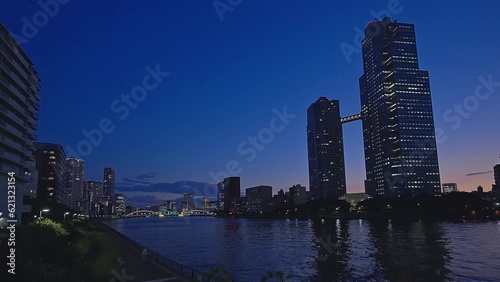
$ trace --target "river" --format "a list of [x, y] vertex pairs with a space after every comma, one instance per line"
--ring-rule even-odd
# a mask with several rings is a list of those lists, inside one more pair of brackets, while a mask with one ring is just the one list
[[[258, 281], [268, 271], [281, 271], [308, 281], [500, 281], [500, 222], [462, 223], [384, 220], [282, 220], [236, 219], [205, 217], [152, 217], [115, 220], [109, 223], [113, 228], [153, 250], [180, 263], [204, 271], [223, 264], [236, 277], [236, 281]], [[297, 278], [286, 281], [299, 281]]]

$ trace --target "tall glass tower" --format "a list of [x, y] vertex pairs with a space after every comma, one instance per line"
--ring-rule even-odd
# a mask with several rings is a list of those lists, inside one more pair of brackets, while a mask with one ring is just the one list
[[388, 16], [383, 19], [370, 22], [365, 29], [365, 37], [362, 42], [364, 74], [359, 79], [360, 87], [366, 170], [365, 191], [371, 196], [430, 193], [428, 194], [440, 194], [440, 180], [433, 114], [428, 71], [419, 70], [414, 25], [394, 22]]
[[320, 97], [317, 101], [310, 106], [307, 111], [307, 131], [308, 153], [309, 175], [310, 189], [311, 197], [315, 199], [337, 198], [346, 194], [345, 168], [342, 125], [338, 100], [329, 100], [325, 97]]

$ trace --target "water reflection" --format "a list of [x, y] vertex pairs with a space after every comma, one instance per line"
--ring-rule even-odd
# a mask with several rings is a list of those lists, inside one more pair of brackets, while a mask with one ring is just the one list
[[450, 258], [445, 235], [440, 223], [420, 222], [398, 222], [393, 220], [369, 221], [369, 237], [374, 246], [376, 251], [373, 255], [376, 261], [374, 276], [378, 277], [382, 276], [389, 281], [445, 281], [448, 277], [449, 271], [447, 268]]
[[500, 225], [496, 223], [471, 223], [457, 224], [442, 222], [438, 223], [382, 220], [375, 221], [359, 220], [261, 220], [205, 218], [192, 218], [188, 225], [184, 220], [176, 218], [158, 219], [127, 219], [110, 223], [117, 229], [151, 249], [156, 251], [181, 263], [206, 272], [217, 265], [223, 265], [236, 276], [236, 281], [259, 281], [266, 271], [280, 271], [300, 277], [308, 281], [496, 281], [500, 275], [498, 237], [500, 230]]
[[312, 225], [314, 233], [317, 237], [316, 246], [318, 250], [318, 255], [316, 259], [316, 266], [318, 274], [312, 279], [319, 281], [346, 281], [352, 277], [352, 269], [349, 263], [350, 238], [349, 233], [349, 225], [348, 221], [342, 220], [317, 220], [319, 221], [314, 221]]
[[450, 272], [448, 268], [450, 261], [450, 256], [445, 235], [440, 223], [420, 222], [399, 222], [392, 220], [369, 221], [343, 220], [321, 220], [313, 222], [313, 229], [317, 240], [316, 245], [318, 253], [316, 261], [317, 275], [312, 280], [323, 281], [443, 281], [448, 280]]

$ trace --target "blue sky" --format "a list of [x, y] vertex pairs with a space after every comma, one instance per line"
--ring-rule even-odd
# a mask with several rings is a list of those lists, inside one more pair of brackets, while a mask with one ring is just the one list
[[[102, 120], [108, 118], [114, 131], [103, 134], [103, 138], [86, 157], [86, 179], [101, 179], [103, 166], [116, 167], [118, 177], [134, 179], [137, 175], [155, 173], [154, 182], [196, 181], [213, 182], [210, 173], [225, 170], [228, 162], [237, 161], [243, 188], [261, 184], [272, 185], [276, 191], [298, 183], [308, 186], [306, 131], [306, 108], [320, 96], [339, 99], [343, 116], [360, 112], [358, 79], [362, 72], [362, 54], [353, 53], [348, 60], [340, 48], [340, 44], [357, 46], [356, 28], [362, 29], [376, 15], [388, 14], [399, 21], [415, 24], [421, 70], [429, 70], [436, 125], [447, 136], [438, 144], [442, 182], [458, 182], [459, 190], [470, 190], [482, 184], [488, 191], [493, 181], [492, 166], [498, 162], [500, 133], [499, 122], [500, 86], [491, 86], [491, 95], [475, 105], [472, 97], [480, 84], [479, 76], [500, 82], [500, 65], [498, 28], [500, 4], [495, 1], [468, 2], [380, 1], [360, 1], [355, 4], [345, 1], [244, 1], [224, 13], [222, 22], [212, 1], [66, 1], [41, 24], [43, 9], [36, 1], [7, 1], [0, 11], [0, 21], [12, 32], [27, 39], [21, 45], [34, 62], [43, 84], [38, 137], [40, 141], [59, 143], [75, 149], [81, 140], [88, 140], [81, 131], [97, 128]], [[355, 121], [344, 126], [348, 192], [363, 192], [364, 168], [361, 123]], [[260, 150], [251, 161], [238, 152], [238, 145], [268, 127], [276, 109], [282, 111], [284, 107], [295, 117]], [[133, 108], [123, 120], [111, 108], [112, 102], [143, 84], [149, 66], [170, 73]], [[469, 103], [467, 114], [455, 128], [458, 116], [452, 107]], [[36, 32], [26, 33], [24, 18], [32, 24], [34, 16], [39, 25]]]

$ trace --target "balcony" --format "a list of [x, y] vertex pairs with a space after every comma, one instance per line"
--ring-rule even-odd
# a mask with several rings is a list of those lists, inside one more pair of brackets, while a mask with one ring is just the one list
[[26, 149], [20, 143], [13, 141], [13, 140], [2, 135], [1, 137], [0, 135], [0, 143], [2, 143], [13, 149], [18, 151], [19, 153], [24, 154], [26, 153]]
[[4, 128], [5, 129], [10, 133], [21, 139], [23, 139], [25, 138], [23, 132], [22, 132], [18, 129], [7, 123], [0, 123], [0, 128]]
[[25, 164], [23, 159], [18, 155], [5, 151], [0, 151], [0, 158], [2, 158], [15, 164], [18, 166], [20, 166], [24, 167]]

